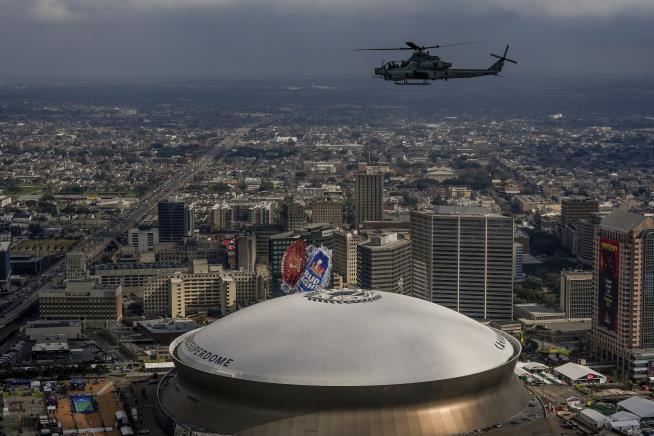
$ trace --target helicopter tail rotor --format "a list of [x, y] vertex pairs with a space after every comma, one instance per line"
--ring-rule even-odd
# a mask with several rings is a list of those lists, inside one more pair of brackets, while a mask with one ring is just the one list
[[506, 45], [505, 50], [502, 56], [492, 53], [491, 55], [499, 60], [489, 67], [489, 70], [497, 73], [501, 72], [504, 66], [504, 62], [509, 62], [517, 65], [517, 61], [510, 59], [506, 57], [507, 53], [508, 53], [509, 45]]

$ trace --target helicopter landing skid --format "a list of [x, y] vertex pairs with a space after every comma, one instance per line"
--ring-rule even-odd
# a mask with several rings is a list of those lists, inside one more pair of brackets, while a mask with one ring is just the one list
[[401, 85], [422, 86], [428, 86], [432, 83], [425, 79], [420, 82], [411, 82], [407, 80], [399, 81], [397, 81], [393, 82], [397, 85]]

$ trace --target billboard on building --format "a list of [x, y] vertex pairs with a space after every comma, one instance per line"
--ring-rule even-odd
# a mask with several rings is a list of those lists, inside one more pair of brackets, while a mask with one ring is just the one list
[[618, 319], [618, 294], [620, 261], [619, 256], [619, 242], [604, 238], [600, 238], [598, 281], [599, 279], [598, 294], [598, 323], [599, 327], [612, 331], [617, 331]]

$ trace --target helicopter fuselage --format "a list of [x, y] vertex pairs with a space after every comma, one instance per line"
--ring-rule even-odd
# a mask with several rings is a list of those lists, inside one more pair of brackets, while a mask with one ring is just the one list
[[[438, 56], [434, 56], [425, 51], [417, 51], [406, 60], [385, 62], [382, 66], [374, 70], [375, 76], [400, 84], [428, 84], [428, 81], [487, 76], [495, 76], [501, 73], [505, 58], [498, 57], [502, 59], [485, 69], [461, 69], [451, 68], [452, 64], [443, 60]], [[409, 81], [420, 81], [423, 83], [412, 83]]]

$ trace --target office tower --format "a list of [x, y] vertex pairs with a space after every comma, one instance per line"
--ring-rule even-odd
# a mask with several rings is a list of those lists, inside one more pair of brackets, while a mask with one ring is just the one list
[[565, 312], [567, 318], [590, 318], [592, 314], [593, 290], [593, 276], [592, 272], [575, 271], [562, 271], [561, 275], [560, 292], [560, 306], [562, 311]]
[[333, 238], [334, 230], [329, 224], [310, 224], [296, 231], [285, 232], [273, 235], [269, 237], [268, 264], [272, 278], [272, 296], [275, 297], [282, 295], [281, 288], [281, 268], [284, 251], [295, 241], [302, 239], [309, 245], [313, 245], [318, 247], [323, 246], [329, 249], [333, 248]]
[[595, 249], [593, 303], [591, 338], [592, 350], [596, 358], [616, 362], [618, 371], [634, 379], [646, 379], [649, 369], [648, 361], [654, 361], [654, 219], [620, 209], [611, 213], [602, 220], [597, 229]]
[[596, 229], [601, 221], [602, 217], [606, 215], [598, 212], [590, 213], [590, 218], [577, 220], [577, 259], [580, 263], [591, 266], [593, 264], [594, 254], [595, 233]]
[[250, 228], [256, 239], [256, 256], [258, 264], [268, 264], [269, 256], [268, 249], [269, 251], [269, 240], [270, 236], [281, 233], [283, 230], [281, 225], [278, 224], [274, 225], [264, 225], [254, 226]]
[[413, 296], [440, 304], [474, 318], [483, 319], [513, 319], [513, 219], [493, 213], [489, 209], [478, 207], [457, 207], [441, 206], [428, 211], [412, 211], [411, 216], [411, 230], [413, 265]]
[[352, 284], [357, 283], [357, 246], [366, 240], [363, 236], [355, 231], [351, 232], [342, 230], [334, 231], [332, 259], [333, 261], [333, 271], [341, 276], [344, 284]]
[[561, 225], [566, 226], [575, 221], [583, 219], [589, 219], [592, 213], [595, 213], [599, 211], [599, 201], [580, 196], [571, 196], [562, 198], [561, 205]]
[[9, 290], [10, 284], [10, 277], [12, 272], [10, 251], [9, 250], [10, 241], [0, 241], [0, 291], [5, 290]]
[[579, 234], [577, 229], [578, 221], [573, 221], [567, 225], [560, 227], [560, 235], [561, 245], [567, 249], [572, 255], [577, 255], [579, 242]]
[[70, 252], [66, 254], [65, 263], [65, 278], [68, 280], [85, 280], [87, 277], [87, 255], [83, 252]]
[[236, 244], [237, 269], [242, 269], [251, 272], [255, 272], [256, 262], [256, 236], [243, 234], [237, 237]]
[[47, 290], [39, 292], [39, 311], [41, 319], [50, 320], [80, 320], [84, 328], [107, 328], [117, 325], [122, 318], [123, 312], [123, 301], [122, 290], [120, 286], [104, 287], [92, 281], [67, 281], [65, 289]]
[[375, 173], [367, 172], [365, 173], [358, 173], [355, 177], [355, 226], [359, 227], [366, 221], [383, 221], [383, 190], [384, 182], [382, 173]]
[[212, 207], [211, 219], [211, 223], [213, 227], [217, 230], [230, 230], [236, 228], [234, 225], [233, 212], [233, 208], [229, 205], [224, 203], [222, 204], [217, 204]]
[[397, 233], [388, 233], [380, 235], [373, 235], [369, 241], [357, 246], [357, 285], [363, 289], [370, 289], [406, 295], [410, 295], [412, 290], [411, 247], [410, 241], [399, 238]]
[[343, 202], [334, 200], [319, 200], [311, 203], [311, 223], [327, 223], [336, 228], [342, 228], [343, 224], [344, 206]]
[[284, 231], [292, 231], [300, 229], [306, 225], [305, 207], [303, 203], [296, 201], [287, 201], [282, 204], [280, 216], [281, 223]]
[[523, 268], [524, 258], [523, 245], [514, 241], [514, 267], [515, 265], [514, 280], [517, 282], [521, 282], [525, 280], [525, 276]]
[[133, 228], [128, 231], [128, 241], [129, 245], [139, 252], [152, 251], [155, 245], [159, 243], [159, 229], [155, 227], [143, 225], [136, 228]]
[[192, 236], [193, 232], [193, 221], [192, 210], [182, 202], [165, 201], [158, 203], [159, 241], [163, 243], [168, 242], [181, 242], [186, 238]]
[[270, 202], [260, 202], [256, 203], [251, 201], [234, 200], [229, 203], [221, 203], [213, 206], [210, 218], [212, 226], [218, 230], [235, 230], [257, 225], [265, 225], [273, 223], [277, 216], [277, 212], [276, 203]]
[[523, 254], [529, 254], [529, 235], [525, 232], [521, 230], [516, 230], [514, 233], [514, 241], [521, 244], [523, 252]]

